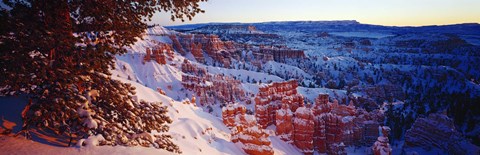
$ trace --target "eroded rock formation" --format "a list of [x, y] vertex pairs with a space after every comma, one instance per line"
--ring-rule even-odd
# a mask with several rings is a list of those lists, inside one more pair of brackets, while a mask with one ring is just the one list
[[172, 61], [174, 56], [173, 49], [171, 45], [163, 43], [157, 43], [157, 45], [152, 48], [147, 48], [146, 50], [146, 54], [144, 57], [143, 63], [146, 62], [151, 61], [152, 59], [156, 61], [157, 63], [162, 64], [166, 64], [166, 63], [167, 58], [168, 60]]
[[239, 142], [243, 144], [243, 149], [247, 154], [254, 155], [273, 155], [273, 151], [270, 140], [268, 138], [269, 135], [262, 129], [258, 126], [254, 116], [252, 115], [247, 115], [245, 106], [237, 104], [230, 104], [223, 108], [222, 107], [222, 112], [223, 120], [226, 125], [232, 129], [232, 142]]
[[209, 73], [207, 73], [206, 69], [197, 67], [186, 59], [182, 65], [182, 71], [189, 74], [182, 75], [182, 85], [185, 89], [193, 91], [197, 97], [197, 102], [201, 105], [210, 105], [215, 103], [215, 101], [223, 103], [233, 102], [238, 101], [242, 101], [246, 100], [246, 95], [241, 86], [241, 82], [232, 78], [228, 76], [224, 76], [219, 74], [214, 75]]
[[192, 34], [179, 34], [175, 35], [171, 35], [170, 38], [173, 42], [173, 46], [180, 54], [184, 55], [188, 52], [190, 52], [198, 62], [202, 63], [206, 63], [204, 54], [208, 55], [208, 56], [214, 60], [214, 63], [218, 63], [226, 67], [229, 67], [231, 62], [232, 54], [236, 51], [236, 47], [234, 42], [229, 41], [225, 42], [221, 40], [217, 35]]
[[245, 124], [247, 123], [246, 120], [242, 119], [236, 120], [236, 116], [238, 116], [240, 117], [245, 115], [246, 113], [246, 107], [238, 104], [228, 104], [228, 105], [222, 108], [222, 118], [223, 122], [227, 127], [232, 128], [240, 124]]
[[284, 46], [282, 47], [261, 47], [259, 51], [259, 53], [267, 54], [272, 55], [274, 60], [280, 62], [285, 62], [286, 59], [301, 59], [305, 58], [305, 56], [304, 51], [300, 50], [296, 50], [288, 48]]
[[345, 147], [351, 145], [370, 145], [375, 141], [378, 136], [378, 130], [379, 122], [383, 122], [383, 113], [379, 111], [367, 112], [364, 110], [355, 108], [351, 102], [349, 105], [340, 105], [336, 99], [332, 102], [328, 102], [328, 95], [322, 94], [316, 99], [315, 105], [312, 108], [316, 117], [315, 118], [315, 125], [316, 131], [314, 135], [315, 148], [321, 153], [334, 154], [346, 154]]
[[452, 119], [448, 118], [448, 116], [444, 114], [438, 114], [434, 113], [425, 118], [417, 118], [411, 128], [406, 132], [405, 137], [405, 143], [404, 147], [420, 147], [427, 148], [431, 147], [438, 148], [450, 154], [480, 154], [480, 149], [469, 142], [455, 129], [454, 123]]
[[[356, 109], [352, 102], [348, 105], [340, 105], [337, 100], [330, 102], [328, 94], [320, 94], [315, 101], [315, 104], [304, 107], [303, 102], [303, 97], [296, 92], [297, 82], [293, 79], [292, 81], [272, 83], [259, 88], [259, 92], [255, 98], [255, 114], [259, 125], [264, 128], [272, 124], [276, 125], [276, 133], [283, 141], [292, 142], [305, 153], [308, 154], [314, 149], [321, 153], [334, 154], [346, 154], [345, 147], [351, 145], [370, 145], [377, 140], [379, 122], [383, 122], [383, 112], [377, 111], [367, 112], [361, 109]], [[293, 132], [289, 132], [292, 127], [293, 125]], [[291, 115], [292, 111], [296, 114]]]
[[290, 143], [291, 143], [292, 136], [293, 130], [294, 128], [292, 118], [293, 120], [293, 114], [291, 110], [290, 109], [288, 104], [282, 104], [281, 109], [277, 110], [276, 113], [276, 135], [281, 139]]
[[303, 106], [304, 102], [304, 99], [302, 95], [298, 94], [296, 89], [298, 86], [297, 80], [291, 80], [284, 82], [275, 82], [259, 88], [259, 92], [255, 98], [255, 103], [256, 103], [255, 107], [256, 115], [259, 125], [263, 128], [265, 128], [270, 125], [275, 124], [276, 111], [280, 109], [282, 104], [288, 104], [292, 112], [295, 111], [299, 107]]
[[314, 116], [311, 110], [311, 109], [304, 107], [300, 107], [295, 111], [295, 116], [293, 120], [294, 130], [293, 135], [293, 139], [295, 146], [297, 146], [301, 151], [302, 152], [307, 155], [312, 155], [314, 151], [313, 139], [314, 129]]
[[392, 153], [392, 149], [389, 144], [389, 140], [388, 137], [390, 130], [390, 128], [386, 126], [382, 126], [381, 129], [382, 135], [378, 137], [376, 142], [374, 144], [372, 148], [373, 154], [376, 155], [391, 155]]

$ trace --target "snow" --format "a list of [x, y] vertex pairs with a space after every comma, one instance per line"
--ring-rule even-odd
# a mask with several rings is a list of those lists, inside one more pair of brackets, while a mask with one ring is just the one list
[[167, 35], [172, 34], [172, 32], [165, 28], [161, 26], [155, 26], [151, 28], [148, 28], [146, 31], [147, 36], [148, 35]]
[[[185, 104], [175, 101], [167, 96], [162, 95], [157, 92], [138, 83], [130, 81], [121, 78], [113, 77], [115, 79], [131, 84], [136, 87], [137, 97], [141, 100], [152, 102], [161, 102], [168, 107], [168, 115], [172, 118], [173, 122], [170, 126], [170, 130], [167, 134], [173, 135], [172, 141], [179, 146], [183, 154], [207, 154], [211, 155], [230, 154], [242, 154], [243, 151], [230, 142], [230, 131], [219, 118], [205, 112], [201, 109], [191, 104]], [[73, 147], [67, 148], [54, 146], [37, 142], [26, 140], [20, 137], [15, 138], [6, 136], [1, 136], [0, 146], [0, 150], [7, 154], [31, 154], [28, 152], [33, 151], [39, 154], [128, 154], [172, 154], [166, 151], [152, 148], [138, 147], [109, 146], [93, 147]], [[79, 143], [87, 146], [95, 146], [104, 138], [100, 136], [92, 136]], [[13, 102], [2, 102], [2, 104], [17, 104]], [[22, 107], [20, 106], [12, 106], [15, 107]], [[21, 121], [21, 119], [16, 121]]]
[[369, 38], [375, 38], [375, 39], [387, 37], [394, 36], [393, 34], [385, 33], [367, 32], [331, 32], [328, 34], [339, 36], [348, 37], [352, 37]]
[[346, 98], [346, 91], [344, 90], [333, 89], [325, 88], [314, 88], [298, 87], [297, 89], [298, 93], [299, 93], [305, 97], [305, 99], [313, 103], [320, 93], [321, 94], [327, 94], [331, 97], [336, 98]]
[[105, 138], [101, 135], [100, 134], [95, 136], [90, 136], [86, 139], [82, 139], [77, 142], [77, 146], [87, 146], [85, 147], [99, 146], [99, 145], [101, 141], [105, 141]]
[[308, 108], [304, 107], [300, 107], [296, 109], [298, 110], [295, 111], [295, 113], [304, 114], [309, 114], [313, 112]]
[[296, 76], [297, 77], [301, 77], [307, 79], [313, 78], [312, 77], [312, 75], [305, 73], [306, 72], [300, 69], [300, 68], [282, 63], [277, 62], [273, 61], [269, 61], [263, 65], [263, 69], [269, 71], [273, 73], [276, 72], [280, 74], [280, 75], [284, 74], [282, 72], [286, 73], [287, 74], [292, 74]]
[[91, 129], [96, 129], [98, 126], [98, 124], [96, 120], [92, 118], [92, 114], [93, 115], [95, 114], [89, 110], [89, 104], [92, 104], [92, 99], [95, 99], [99, 94], [100, 93], [96, 90], [92, 90], [88, 92], [84, 98], [86, 98], [86, 101], [80, 104], [80, 106], [77, 110], [78, 115], [81, 117], [83, 117], [83, 126], [85, 126]]
[[146, 155], [153, 154], [163, 154], [168, 155], [173, 153], [163, 150], [152, 148], [148, 148], [136, 146], [137, 147], [112, 146], [90, 147], [60, 147], [37, 142], [29, 140], [23, 138], [0, 135], [0, 146], [1, 154], [11, 154], [26, 155], [31, 154], [42, 155], [65, 154], [89, 154], [94, 155], [117, 154], [131, 155], [142, 154]]
[[234, 154], [242, 151], [230, 142], [230, 132], [220, 119], [203, 111], [202, 109], [191, 104], [184, 104], [178, 101], [175, 101], [167, 96], [159, 94], [155, 91], [140, 84], [123, 79], [119, 79], [124, 82], [128, 82], [135, 86], [139, 99], [151, 102], [162, 102], [163, 104], [168, 106], [168, 113], [174, 122], [170, 126], [170, 130], [168, 134], [171, 134], [173, 138], [173, 142], [179, 146], [183, 154], [212, 154], [210, 155], [219, 154]]
[[284, 81], [284, 79], [274, 75], [269, 75], [269, 74], [251, 71], [240, 69], [230, 69], [217, 67], [205, 66], [202, 64], [196, 64], [197, 66], [201, 66], [206, 68], [209, 73], [216, 74], [221, 74], [228, 75], [234, 77], [238, 80], [242, 81], [247, 82], [247, 79], [258, 81], [266, 82], [267, 81], [273, 81], [275, 82], [280, 81]]
[[271, 142], [274, 152], [274, 154], [279, 155], [300, 155], [302, 154], [299, 149], [290, 144], [289, 144], [282, 140], [278, 137], [274, 136], [270, 136], [269, 138]]

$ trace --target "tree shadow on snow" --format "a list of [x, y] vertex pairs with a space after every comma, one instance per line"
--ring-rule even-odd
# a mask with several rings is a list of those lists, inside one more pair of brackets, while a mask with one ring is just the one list
[[[21, 95], [17, 96], [7, 96], [9, 97], [1, 96], [0, 99], [0, 134], [11, 136], [16, 136], [20, 137], [25, 138], [24, 133], [18, 133], [22, 130], [23, 122], [21, 114], [28, 102], [28, 97], [25, 95]], [[57, 135], [52, 131], [48, 129], [42, 129], [32, 128], [28, 131], [30, 131], [31, 137], [33, 141], [53, 146], [66, 147], [69, 145], [70, 137], [66, 135]], [[75, 146], [76, 140], [72, 140], [72, 144], [70, 144]]]

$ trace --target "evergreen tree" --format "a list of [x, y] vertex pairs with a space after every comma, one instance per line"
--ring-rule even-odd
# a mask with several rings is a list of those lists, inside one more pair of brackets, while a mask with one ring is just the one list
[[[28, 0], [3, 0], [0, 11], [0, 69], [2, 73], [0, 77], [0, 94], [5, 95], [28, 94], [32, 101], [28, 111], [25, 116], [25, 131], [30, 127], [42, 127], [50, 129], [59, 134], [68, 134], [72, 137], [84, 137], [95, 134], [102, 134], [106, 139], [106, 144], [117, 145], [138, 145], [139, 141], [118, 137], [132, 137], [131, 134], [148, 132], [152, 130], [167, 131], [169, 127], [164, 124], [172, 122], [165, 114], [167, 110], [158, 103], [140, 103], [133, 99], [134, 87], [111, 79], [109, 69], [113, 69], [115, 55], [126, 53], [124, 47], [133, 44], [142, 34], [147, 27], [146, 21], [150, 21], [155, 12], [171, 12], [171, 20], [186, 18], [190, 19], [198, 13], [204, 12], [199, 7], [198, 3], [206, 0], [192, 0], [180, 1], [172, 0], [156, 1], [129, 1], [95, 0], [82, 1], [74, 0], [69, 1], [61, 0], [50, 1]], [[156, 147], [178, 152], [178, 147], [171, 143], [167, 135], [162, 135], [157, 142], [152, 142]]]

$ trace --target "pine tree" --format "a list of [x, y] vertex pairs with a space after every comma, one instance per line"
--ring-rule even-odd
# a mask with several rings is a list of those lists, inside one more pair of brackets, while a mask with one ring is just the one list
[[[139, 142], [133, 139], [127, 140], [118, 137], [132, 137], [132, 133], [138, 134], [154, 130], [167, 131], [169, 127], [164, 124], [172, 122], [165, 114], [167, 109], [159, 103], [140, 103], [133, 98], [135, 88], [130, 85], [111, 79], [109, 70], [113, 68], [115, 55], [126, 53], [124, 47], [133, 44], [140, 37], [147, 27], [146, 21], [149, 21], [155, 12], [171, 12], [171, 20], [179, 19], [183, 22], [184, 18], [190, 19], [198, 13], [205, 12], [199, 8], [198, 3], [207, 0], [196, 0], [178, 1], [174, 0], [156, 1], [114, 1], [110, 0], [66, 1], [45, 1], [31, 0], [13, 1], [3, 0], [0, 12], [0, 68], [2, 74], [0, 78], [0, 94], [5, 95], [27, 94], [33, 102], [25, 116], [25, 131], [30, 127], [42, 127], [50, 129], [59, 134], [77, 135], [72, 137], [83, 137], [95, 134], [102, 134], [106, 139], [106, 144], [135, 145]], [[167, 135], [160, 135], [156, 147], [178, 152], [178, 148], [170, 142]], [[86, 123], [86, 119], [94, 122]]]

